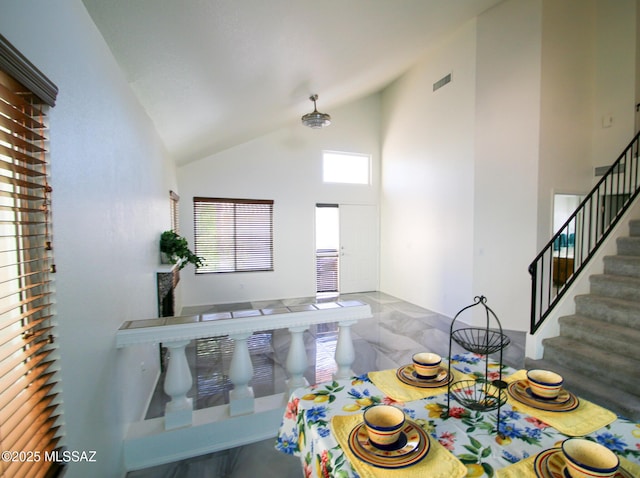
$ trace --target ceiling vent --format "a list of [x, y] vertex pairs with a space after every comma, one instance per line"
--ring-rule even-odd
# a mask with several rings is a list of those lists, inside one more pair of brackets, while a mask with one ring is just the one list
[[434, 92], [439, 89], [451, 82], [452, 78], [451, 72], [444, 77], [433, 84], [433, 90]]

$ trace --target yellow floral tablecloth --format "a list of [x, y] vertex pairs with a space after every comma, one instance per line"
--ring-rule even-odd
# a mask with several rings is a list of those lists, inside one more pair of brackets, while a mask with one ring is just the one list
[[[449, 452], [467, 468], [467, 476], [480, 478], [509, 477], [527, 478], [535, 456], [542, 451], [556, 447], [568, 437], [554, 426], [563, 427], [566, 417], [557, 422], [509, 400], [500, 409], [499, 431], [497, 410], [481, 412], [468, 409], [452, 399], [448, 409], [446, 389], [440, 394], [417, 399], [412, 396], [398, 396], [395, 389], [389, 390], [383, 385], [379, 386], [366, 374], [346, 379], [323, 383], [299, 389], [290, 396], [276, 442], [276, 448], [281, 452], [299, 456], [305, 478], [347, 478], [364, 477], [361, 462], [349, 453], [349, 449], [341, 444], [332, 420], [346, 420], [345, 416], [357, 422], [365, 409], [380, 403], [392, 404], [403, 409], [407, 417], [428, 433], [432, 444], [439, 442], [440, 448]], [[608, 419], [595, 423], [580, 411], [577, 415], [601, 427], [585, 436], [610, 448], [622, 459], [640, 467], [640, 424], [617, 417], [610, 424]], [[452, 356], [451, 364], [456, 370], [482, 383], [485, 379], [484, 357], [469, 353]], [[516, 370], [490, 363], [487, 379], [491, 381], [501, 377], [517, 379]], [[401, 470], [410, 474], [416, 465]], [[586, 431], [573, 428], [565, 431]], [[610, 417], [606, 412], [601, 417]], [[345, 430], [351, 425], [348, 421]]]

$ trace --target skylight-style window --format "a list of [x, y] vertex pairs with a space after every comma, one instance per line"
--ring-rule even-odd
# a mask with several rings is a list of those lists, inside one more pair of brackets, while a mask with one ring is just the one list
[[323, 182], [328, 183], [370, 184], [370, 167], [371, 159], [370, 155], [351, 153], [325, 151], [323, 154]]

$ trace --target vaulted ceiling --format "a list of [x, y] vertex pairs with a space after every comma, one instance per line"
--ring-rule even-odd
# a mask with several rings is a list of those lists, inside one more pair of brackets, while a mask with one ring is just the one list
[[179, 164], [202, 158], [286, 125], [313, 109], [308, 97], [315, 92], [319, 95], [318, 110], [327, 113], [342, 104], [378, 91], [398, 77], [448, 32], [503, 0], [94, 0], [82, 0], [115, 57], [133, 90], [153, 121], [168, 150]]

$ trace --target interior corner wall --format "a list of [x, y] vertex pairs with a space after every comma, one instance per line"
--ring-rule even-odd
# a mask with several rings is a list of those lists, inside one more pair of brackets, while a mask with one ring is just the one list
[[554, 194], [585, 195], [593, 185], [592, 151], [592, 134], [594, 86], [594, 50], [595, 0], [568, 0], [560, 2], [553, 0], [544, 0], [542, 22], [541, 108], [539, 178], [537, 250], [541, 250], [553, 235]]
[[115, 349], [115, 334], [123, 321], [157, 316], [156, 280], [155, 273], [159, 262], [158, 245], [159, 233], [170, 225], [168, 191], [175, 188], [175, 167], [163, 148], [149, 118], [139, 105], [109, 50], [80, 0], [57, 2], [27, 2], [0, 0], [0, 32], [59, 87], [56, 106], [50, 111], [50, 140], [54, 254], [57, 268], [55, 276], [57, 335], [61, 384], [63, 445], [72, 451], [95, 451], [96, 463], [68, 463], [65, 478], [86, 477], [111, 478], [123, 475], [122, 444], [128, 422], [139, 420], [157, 378], [158, 368], [158, 347], [137, 347], [122, 351]]
[[[217, 154], [178, 167], [180, 202], [181, 233], [193, 244], [193, 197], [274, 199], [274, 271], [212, 274], [195, 274], [193, 266], [189, 265], [181, 273], [182, 300], [185, 306], [316, 296], [315, 257], [315, 205], [319, 203], [379, 205], [379, 166], [380, 94], [373, 94], [330, 112], [333, 124], [319, 131], [304, 127], [297, 121], [288, 126]], [[373, 180], [371, 185], [326, 184], [322, 181], [322, 150], [371, 154]]]
[[[381, 218], [381, 291], [450, 316], [472, 301], [472, 286], [473, 214], [475, 66], [475, 21], [470, 21], [449, 36], [435, 49], [383, 92]], [[433, 92], [433, 84], [448, 74], [452, 75], [451, 82]]]
[[473, 236], [474, 256], [473, 293], [487, 297], [487, 302], [507, 329], [524, 330], [528, 329], [531, 285], [527, 267], [536, 253], [537, 189], [540, 126], [541, 36], [542, 0], [506, 0], [480, 15], [477, 20], [476, 127], [474, 193], [474, 229]]
[[636, 50], [636, 0], [624, 0], [613, 2], [605, 0], [543, 0], [543, 11], [540, 151], [537, 250], [541, 249], [555, 232], [553, 222], [554, 194], [587, 194], [599, 178], [594, 175], [594, 167], [611, 165], [634, 136], [634, 122]]
[[595, 0], [595, 49], [594, 94], [592, 160], [592, 167], [611, 165], [618, 157], [633, 138], [635, 131], [635, 118], [636, 4], [635, 0], [618, 0], [614, 2], [606, 0]]

